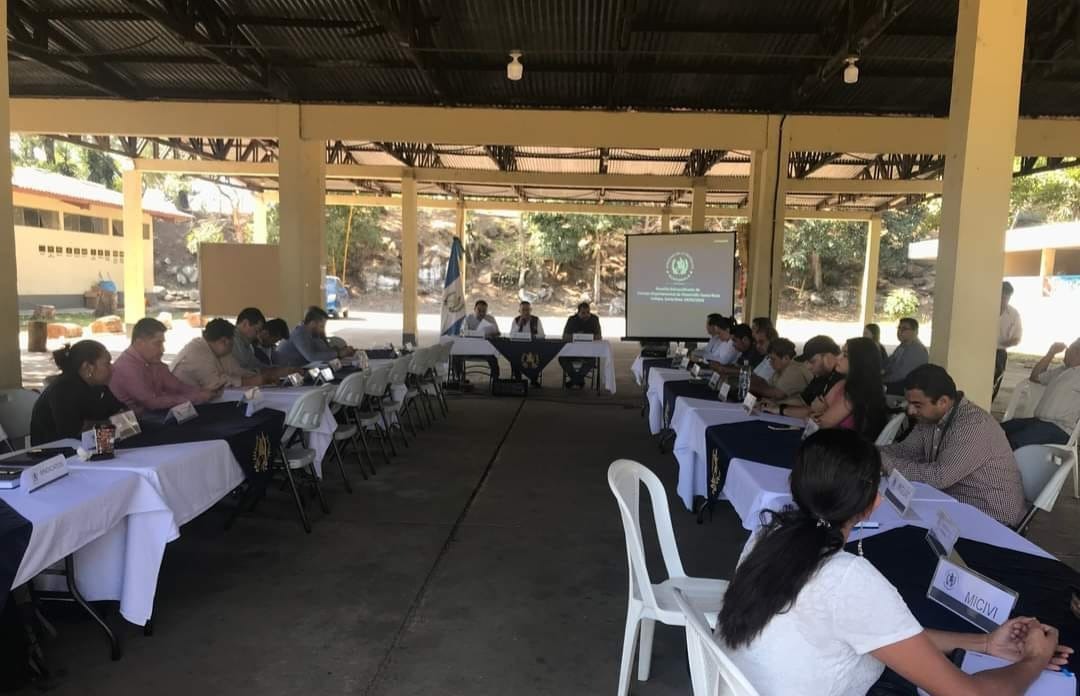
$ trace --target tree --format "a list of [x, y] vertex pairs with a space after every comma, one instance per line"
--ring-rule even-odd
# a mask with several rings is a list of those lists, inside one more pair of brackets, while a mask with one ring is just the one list
[[[820, 290], [831, 280], [861, 268], [865, 257], [866, 223], [860, 222], [812, 219], [795, 221], [787, 224], [784, 245], [783, 265], [788, 272], [798, 276], [802, 288], [808, 283], [816, 290]], [[826, 268], [833, 274], [832, 279], [826, 276]]]
[[1072, 221], [1080, 218], [1080, 167], [1028, 175], [1014, 178], [1010, 198], [1010, 226], [1025, 226], [1056, 222]]
[[120, 190], [121, 186], [120, 170], [117, 158], [111, 154], [90, 148], [81, 147], [65, 142], [42, 136], [15, 136], [13, 140], [12, 159], [14, 165], [34, 167], [72, 177], [91, 181], [104, 185], [113, 190]]
[[[342, 280], [347, 284], [358, 286], [362, 290], [366, 290], [364, 271], [365, 265], [372, 255], [383, 251], [382, 236], [382, 225], [386, 212], [385, 208], [342, 206], [325, 206], [325, 231], [327, 255], [331, 274], [337, 275], [340, 268]], [[353, 269], [352, 277], [355, 281], [350, 283], [348, 272], [349, 267]], [[268, 211], [268, 232], [269, 234], [271, 217]], [[276, 223], [273, 228], [279, 229]]]
[[557, 279], [560, 265], [565, 264], [582, 267], [587, 260], [592, 260], [592, 300], [599, 303], [603, 284], [604, 264], [611, 254], [616, 251], [614, 247], [620, 236], [630, 229], [644, 226], [643, 218], [626, 216], [536, 213], [523, 217], [530, 231], [542, 257], [552, 260], [552, 273]]

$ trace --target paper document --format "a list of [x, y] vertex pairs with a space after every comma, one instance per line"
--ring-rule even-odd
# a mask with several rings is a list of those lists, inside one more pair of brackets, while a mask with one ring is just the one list
[[[1046, 670], [1039, 677], [1026, 691], [1026, 696], [1076, 696], [1076, 678], [1071, 674]], [[1005, 666], [1011, 664], [1006, 660], [976, 652], [967, 651], [961, 666], [962, 671], [968, 674], [973, 674], [986, 670]], [[924, 690], [918, 689], [919, 696], [928, 696]]]

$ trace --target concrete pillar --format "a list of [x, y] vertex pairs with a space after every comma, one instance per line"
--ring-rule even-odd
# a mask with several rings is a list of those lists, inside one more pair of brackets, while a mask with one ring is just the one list
[[1053, 276], [1056, 258], [1056, 249], [1052, 248], [1045, 248], [1041, 250], [1040, 265], [1040, 284], [1044, 283], [1046, 279]]
[[465, 208], [465, 202], [462, 200], [457, 202], [456, 213], [456, 220], [455, 235], [460, 241], [462, 248], [462, 254], [459, 260], [459, 271], [460, 275], [463, 299], [467, 297], [466, 275], [467, 271], [466, 254], [465, 255], [467, 241], [466, 234], [466, 218], [467, 212]]
[[865, 325], [873, 322], [875, 313], [880, 245], [880, 240], [882, 232], [882, 221], [880, 216], [871, 216], [868, 226], [867, 233], [866, 254], [861, 292], [861, 322]]
[[[18, 296], [16, 253], [12, 203], [10, 143], [8, 138], [2, 138], [0, 144], [0, 216], [0, 388], [19, 388], [22, 383], [19, 338]], [[7, 35], [7, 11], [0, 12], [0, 102], [0, 133], [8, 134], [10, 130]]]
[[660, 226], [661, 232], [666, 234], [671, 232], [671, 218], [670, 209], [665, 207], [660, 217]]
[[299, 106], [282, 104], [279, 108], [279, 212], [280, 230], [279, 255], [281, 302], [280, 312], [290, 324], [299, 323], [308, 306], [324, 306], [325, 260], [325, 142], [301, 138]]
[[266, 244], [268, 240], [267, 223], [267, 203], [262, 193], [254, 193], [253, 227], [251, 242], [257, 244]]
[[698, 178], [693, 180], [692, 195], [691, 224], [691, 231], [697, 232], [705, 230], [705, 221], [706, 193], [705, 182], [703, 178]]
[[416, 343], [418, 320], [418, 246], [416, 182], [411, 170], [403, 176], [401, 183], [402, 209], [402, 239], [401, 256], [402, 260], [401, 283], [403, 320], [402, 343]]
[[129, 328], [145, 316], [145, 245], [143, 237], [142, 180], [140, 171], [132, 169], [123, 172], [122, 177], [123, 201], [123, 247], [124, 251], [123, 274], [124, 322]]
[[1018, 107], [1027, 0], [960, 0], [948, 132], [930, 360], [945, 367], [970, 399], [984, 408], [990, 407], [1004, 251], [1018, 114]]
[[788, 148], [781, 131], [781, 117], [768, 116], [766, 149], [752, 152], [749, 199], [750, 217], [750, 231], [748, 251], [747, 315], [751, 317], [768, 316], [775, 322], [777, 318], [782, 271], [781, 263], [783, 248], [786, 172]]

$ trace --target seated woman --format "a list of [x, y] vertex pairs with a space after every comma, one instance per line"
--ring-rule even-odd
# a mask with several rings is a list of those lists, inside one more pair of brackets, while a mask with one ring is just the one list
[[[881, 376], [881, 363], [877, 347], [870, 338], [853, 338], [846, 342], [836, 365], [836, 372], [844, 376], [822, 397], [809, 406], [787, 406], [783, 408], [783, 415], [812, 418], [820, 428], [841, 428], [855, 430], [872, 442], [886, 424], [886, 407]], [[780, 407], [769, 407], [779, 413]]]
[[[867, 559], [843, 549], [854, 525], [870, 516], [879, 503], [881, 464], [877, 448], [851, 431], [833, 429], [816, 432], [801, 445], [790, 481], [795, 505], [780, 512], [765, 511], [763, 527], [750, 539], [727, 590], [717, 624], [719, 642], [760, 694], [772, 696], [864, 695], [879, 678], [885, 666], [927, 692], [942, 696], [989, 694], [1021, 695], [1044, 669], [1059, 670], [1073, 650], [1057, 644], [1058, 631], [1031, 618], [1013, 618], [990, 634], [954, 633], [922, 628], [895, 588]], [[985, 652], [1015, 664], [967, 676], [944, 656], [956, 648]]]
[[101, 343], [91, 340], [83, 340], [53, 352], [54, 361], [61, 370], [61, 375], [44, 390], [34, 405], [31, 415], [31, 443], [37, 445], [64, 438], [79, 438], [82, 432], [96, 422], [108, 420], [110, 416], [124, 411], [128, 408], [114, 396], [107, 386], [111, 376], [111, 355]]

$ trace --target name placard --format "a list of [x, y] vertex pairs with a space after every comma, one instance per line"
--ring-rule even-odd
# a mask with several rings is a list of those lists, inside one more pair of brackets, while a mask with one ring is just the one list
[[911, 501], [914, 495], [914, 486], [897, 469], [893, 469], [887, 480], [883, 496], [896, 510], [901, 517], [909, 517]]
[[264, 407], [264, 401], [261, 390], [257, 387], [251, 387], [244, 392], [243, 399], [246, 406], [246, 416], [250, 417]]
[[484, 338], [485, 336], [484, 331], [477, 329], [466, 329], [461, 332], [462, 337], [471, 338]]
[[312, 367], [307, 369], [307, 374], [309, 378], [316, 382], [320, 381], [321, 375], [320, 369], [316, 367]]
[[357, 364], [360, 369], [363, 370], [367, 369], [369, 366], [369, 360], [368, 355], [366, 351], [359, 351], [357, 355]]
[[752, 413], [757, 403], [757, 397], [752, 394], [748, 393], [743, 401], [743, 407], [745, 411], [748, 415]]
[[590, 333], [572, 333], [572, 342], [591, 342], [595, 340], [595, 336]]
[[195, 418], [199, 415], [193, 405], [189, 400], [175, 406], [168, 411], [168, 416], [174, 419], [179, 425]]
[[527, 331], [522, 332], [520, 331], [515, 331], [510, 333], [510, 339], [513, 341], [532, 341], [532, 336], [531, 332]]
[[679, 369], [688, 369], [690, 362], [688, 356], [683, 356], [679, 363]]
[[950, 557], [960, 534], [959, 528], [943, 510], [939, 510], [935, 522], [928, 532], [926, 538], [927, 542], [939, 557]]
[[726, 380], [720, 383], [718, 390], [718, 394], [720, 399], [726, 401], [730, 392], [731, 386]]
[[1008, 620], [1017, 600], [1018, 593], [972, 570], [946, 558], [940, 557], [926, 596], [986, 632], [992, 631]]
[[802, 435], [802, 439], [806, 439], [818, 431], [820, 427], [817, 422], [812, 419], [808, 419]]
[[297, 387], [302, 386], [304, 381], [302, 375], [299, 373], [291, 373], [282, 380], [283, 385]]
[[80, 449], [84, 450], [89, 453], [95, 452], [97, 448], [96, 434], [93, 428], [92, 428], [81, 433], [81, 444]]
[[334, 374], [332, 368], [327, 367], [319, 369], [319, 374], [322, 380], [326, 382], [331, 382], [334, 378]]
[[709, 379], [708, 386], [715, 391], [719, 391], [720, 384], [721, 380], [721, 376], [718, 372], [714, 372]]
[[110, 417], [110, 422], [116, 427], [115, 440], [119, 441], [124, 439], [141, 433], [141, 427], [133, 411], [127, 410]]
[[20, 477], [20, 486], [27, 494], [67, 475], [66, 458], [62, 455], [56, 455], [24, 470]]
[[700, 365], [696, 363], [690, 367], [690, 373], [693, 378], [699, 378], [701, 374], [701, 369]]

